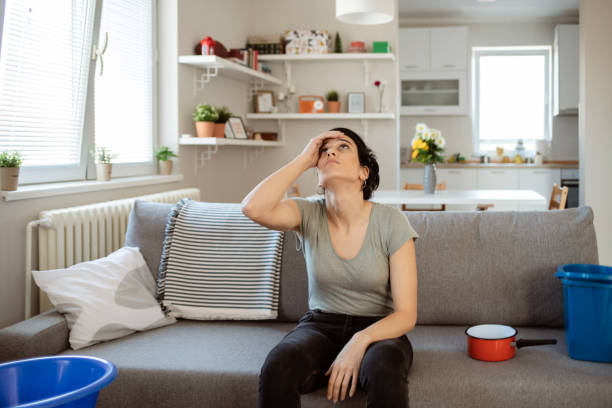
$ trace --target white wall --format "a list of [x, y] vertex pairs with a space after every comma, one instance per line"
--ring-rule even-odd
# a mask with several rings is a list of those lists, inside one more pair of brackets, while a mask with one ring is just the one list
[[[481, 23], [459, 24], [469, 26], [469, 47], [494, 46], [518, 46], [547, 45], [552, 47], [554, 40], [554, 29], [555, 23], [547, 22], [534, 22], [532, 23], [501, 23], [487, 24]], [[414, 126], [419, 122], [424, 122], [429, 126], [441, 130], [447, 142], [445, 154], [449, 155], [459, 152], [469, 160], [473, 150], [471, 115], [461, 116], [402, 116], [400, 125], [401, 145], [408, 146], [414, 134]], [[578, 116], [553, 116], [551, 153], [548, 159], [561, 160], [578, 160]], [[471, 104], [471, 78], [469, 79], [469, 99]], [[448, 24], [426, 24], [431, 26], [439, 25], [444, 26]]]
[[[351, 41], [364, 40], [370, 48], [373, 40], [388, 40], [394, 50], [397, 42], [397, 17], [393, 23], [376, 26], [353, 26], [335, 20], [335, 1], [317, 0], [306, 2], [295, 0], [261, 0], [250, 2], [237, 0], [220, 2], [183, 0], [179, 4], [178, 19], [179, 35], [178, 44], [179, 54], [191, 54], [194, 45], [205, 35], [210, 35], [228, 48], [244, 48], [248, 35], [282, 35], [286, 29], [327, 29], [333, 35], [339, 31], [346, 49]], [[203, 199], [221, 202], [240, 202], [245, 195], [264, 178], [297, 156], [311, 138], [324, 131], [341, 126], [350, 128], [362, 135], [362, 123], [358, 120], [347, 121], [327, 120], [305, 121], [285, 121], [286, 147], [255, 149], [244, 147], [223, 147], [195, 174], [193, 158], [197, 149], [191, 146], [182, 146], [180, 150], [185, 159], [181, 164], [182, 173], [191, 177], [201, 190]], [[324, 95], [329, 89], [338, 89], [341, 99], [342, 109], [346, 109], [346, 91], [366, 91], [366, 109], [373, 111], [375, 93], [374, 80], [385, 78], [388, 82], [385, 99], [391, 110], [395, 110], [397, 62], [370, 62], [370, 85], [364, 89], [363, 64], [354, 62], [327, 63], [301, 63], [292, 65], [292, 81], [297, 87], [293, 109], [297, 111], [297, 96], [307, 94]], [[193, 76], [196, 70], [188, 66], [179, 66], [178, 72], [179, 94], [178, 133], [196, 133], [191, 114], [197, 104], [204, 102], [227, 106], [256, 131], [277, 131], [277, 120], [246, 121], [246, 112], [252, 112], [252, 101], [247, 99], [247, 84], [221, 77], [214, 78], [201, 92], [193, 91]], [[397, 181], [398, 158], [397, 139], [397, 120], [369, 121], [369, 144], [379, 156], [382, 188], [395, 188]], [[314, 170], [309, 170], [297, 180], [302, 194], [313, 194], [318, 186]], [[269, 63], [274, 75], [284, 80], [283, 63]], [[284, 87], [266, 85], [264, 89], [279, 91]]]
[[608, 0], [581, 0], [580, 5], [580, 100], [579, 104], [580, 116], [580, 204], [592, 206], [594, 213], [594, 221], [597, 237], [600, 264], [612, 265], [612, 191], [610, 187], [610, 177], [612, 173], [612, 117], [610, 109], [610, 95], [612, 95], [612, 77], [609, 70], [612, 65], [612, 48], [610, 44], [612, 37], [612, 3]]

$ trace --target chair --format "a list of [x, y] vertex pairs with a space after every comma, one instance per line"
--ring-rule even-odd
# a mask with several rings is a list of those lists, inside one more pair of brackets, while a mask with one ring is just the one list
[[[437, 209], [421, 209], [407, 208], [405, 204], [402, 204], [402, 211], [445, 211], [446, 209], [445, 203], [441, 205], [441, 208]], [[403, 181], [402, 189], [407, 190], [424, 190], [423, 184], [411, 184]], [[444, 181], [436, 185], [436, 190], [446, 190], [446, 182]]]
[[[551, 210], [556, 209], [561, 210], [565, 209], [568, 193], [568, 187], [559, 188], [557, 184], [553, 184], [553, 186], [548, 209]], [[556, 198], [558, 195], [558, 202]]]

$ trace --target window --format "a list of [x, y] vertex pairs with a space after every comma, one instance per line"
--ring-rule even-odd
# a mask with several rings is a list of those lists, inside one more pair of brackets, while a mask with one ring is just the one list
[[[154, 173], [153, 149], [155, 138], [153, 95], [155, 91], [153, 0], [53, 0], [0, 0], [0, 10], [4, 9], [4, 17], [0, 28], [0, 150], [21, 150], [24, 160], [19, 184], [89, 179], [95, 178], [93, 158], [88, 154], [95, 144], [109, 147], [117, 156], [114, 160], [113, 176], [122, 176]], [[102, 48], [108, 35], [108, 45], [102, 56], [92, 60], [93, 50]]]
[[505, 151], [514, 151], [519, 139], [523, 139], [526, 152], [535, 152], [537, 139], [551, 139], [550, 70], [550, 47], [525, 47], [515, 48], [497, 47], [495, 48], [474, 48], [473, 93], [474, 110], [473, 121], [474, 149], [476, 154], [495, 154], [495, 146], [502, 146]]

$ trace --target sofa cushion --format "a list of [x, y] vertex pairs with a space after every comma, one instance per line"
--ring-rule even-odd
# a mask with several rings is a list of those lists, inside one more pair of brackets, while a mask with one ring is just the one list
[[[198, 322], [179, 319], [177, 324], [131, 335], [124, 338], [82, 349], [77, 353], [105, 358], [116, 364], [119, 372], [118, 378], [100, 393], [98, 407], [133, 406], [185, 407], [206, 405], [213, 407], [255, 407], [258, 394], [258, 380], [261, 367], [268, 353], [296, 324], [276, 322], [202, 321]], [[501, 407], [534, 406], [558, 407], [581, 406], [604, 407], [612, 400], [612, 371], [609, 364], [572, 360], [567, 354], [563, 329], [517, 327], [521, 339], [556, 338], [559, 344], [520, 348], [513, 359], [494, 363], [473, 360], [467, 354], [466, 326], [417, 326], [408, 335], [414, 350], [413, 365], [409, 373], [409, 393], [411, 406], [454, 407], [492, 406]], [[325, 386], [302, 397], [302, 407], [322, 407], [332, 405], [325, 397]], [[358, 388], [358, 394], [342, 403], [348, 407], [365, 407], [365, 392]], [[70, 349], [63, 354], [77, 354]]]
[[134, 201], [133, 208], [129, 216], [125, 240], [125, 246], [138, 247], [144, 258], [155, 281], [157, 280], [163, 245], [167, 217], [174, 204], [168, 203], [149, 202], [138, 199]]
[[[125, 245], [139, 248], [155, 279], [157, 279], [163, 246], [167, 217], [175, 204], [151, 202], [140, 200], [135, 200], [133, 208], [129, 216], [126, 237]], [[303, 253], [297, 250], [295, 233], [284, 233], [283, 253], [282, 257], [278, 315], [277, 320], [296, 322], [308, 309], [308, 292], [306, 270]]]
[[418, 324], [466, 324], [497, 323], [519, 326], [563, 327], [563, 291], [561, 282], [554, 276], [558, 266], [567, 263], [598, 263], [597, 245], [593, 223], [593, 211], [589, 206], [558, 211], [456, 212], [404, 212], [421, 238], [415, 242], [418, 274]]

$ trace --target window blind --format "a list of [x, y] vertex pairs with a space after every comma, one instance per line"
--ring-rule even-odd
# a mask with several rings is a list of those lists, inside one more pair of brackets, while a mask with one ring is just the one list
[[104, 47], [106, 33], [108, 33], [108, 46], [102, 57], [103, 64], [97, 64], [95, 82], [95, 145], [109, 147], [112, 153], [117, 155], [113, 163], [132, 163], [153, 162], [153, 130], [152, 126], [153, 98], [152, 94], [153, 86], [153, 7], [152, 0], [104, 0], [102, 10], [98, 47]]
[[21, 150], [24, 159], [23, 168], [40, 166], [71, 167], [77, 171], [81, 163], [81, 148], [94, 12], [94, 0], [6, 0], [0, 59], [0, 150]]

